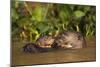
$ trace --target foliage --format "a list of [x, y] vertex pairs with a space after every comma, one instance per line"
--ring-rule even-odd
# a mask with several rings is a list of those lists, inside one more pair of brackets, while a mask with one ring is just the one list
[[88, 37], [91, 36], [95, 36], [96, 26], [96, 8], [95, 6], [79, 5], [63, 4], [59, 4], [43, 3], [36, 3], [21, 1], [12, 1], [11, 13], [12, 25], [12, 37], [14, 38], [16, 37], [23, 40], [26, 39], [30, 41], [34, 41], [41, 36], [47, 34], [55, 36], [56, 35], [60, 32], [65, 31], [76, 31], [80, 32], [84, 34], [84, 36]]

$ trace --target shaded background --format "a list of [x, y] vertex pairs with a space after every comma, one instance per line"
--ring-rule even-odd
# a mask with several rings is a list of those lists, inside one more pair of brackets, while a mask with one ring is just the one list
[[26, 1], [11, 1], [12, 4], [11, 9], [11, 16], [12, 22], [11, 20], [12, 29], [11, 27], [12, 31], [11, 29], [12, 40], [29, 41], [33, 42], [36, 41], [37, 38], [46, 34], [54, 36], [56, 35], [60, 32], [67, 31], [76, 31], [80, 32], [85, 36], [88, 38], [93, 37], [91, 36], [95, 36], [96, 32], [96, 6], [80, 5], [65, 4], [47, 3], [28, 2]]

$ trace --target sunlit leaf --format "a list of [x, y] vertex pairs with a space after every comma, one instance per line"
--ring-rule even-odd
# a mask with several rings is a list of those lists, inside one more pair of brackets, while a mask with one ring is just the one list
[[43, 19], [45, 12], [45, 8], [38, 6], [40, 7], [37, 7], [33, 10], [32, 19], [38, 21], [43, 21], [45, 19]]
[[85, 15], [85, 13], [79, 10], [78, 10], [74, 12], [75, 17], [79, 18]]

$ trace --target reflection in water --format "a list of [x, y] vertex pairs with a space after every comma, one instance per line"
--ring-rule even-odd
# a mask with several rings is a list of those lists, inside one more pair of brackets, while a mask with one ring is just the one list
[[58, 50], [42, 53], [34, 53], [36, 54], [32, 53], [31, 54], [29, 53], [23, 53], [21, 49], [23, 46], [24, 45], [20, 45], [23, 43], [15, 42], [11, 43], [13, 44], [12, 47], [12, 65], [23, 65], [38, 64], [53, 63], [67, 62], [71, 62], [86, 61], [95, 61], [96, 59], [95, 60], [96, 56], [96, 51], [95, 46], [96, 48], [95, 42], [95, 38], [92, 39], [94, 40], [87, 40], [88, 44], [87, 42], [88, 47], [86, 48], [79, 49], [75, 49], [71, 50], [72, 49], [68, 50], [70, 49], [66, 50]]

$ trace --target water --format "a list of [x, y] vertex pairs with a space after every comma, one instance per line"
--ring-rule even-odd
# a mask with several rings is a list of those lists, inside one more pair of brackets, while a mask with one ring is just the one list
[[11, 61], [12, 65], [30, 65], [34, 64], [32, 65], [37, 64], [46, 64], [57, 63], [74, 62], [89, 61], [95, 61], [96, 59], [96, 47], [95, 42], [96, 44], [95, 38], [91, 38], [93, 39], [87, 39], [87, 47], [86, 48], [78, 49], [74, 50], [76, 49], [72, 50], [71, 49], [69, 50], [70, 49], [66, 50], [59, 50], [51, 51], [43, 53], [34, 53], [36, 54], [32, 53], [26, 53], [22, 52], [22, 48], [24, 44], [20, 42], [12, 42], [12, 55], [11, 59], [12, 57]]

